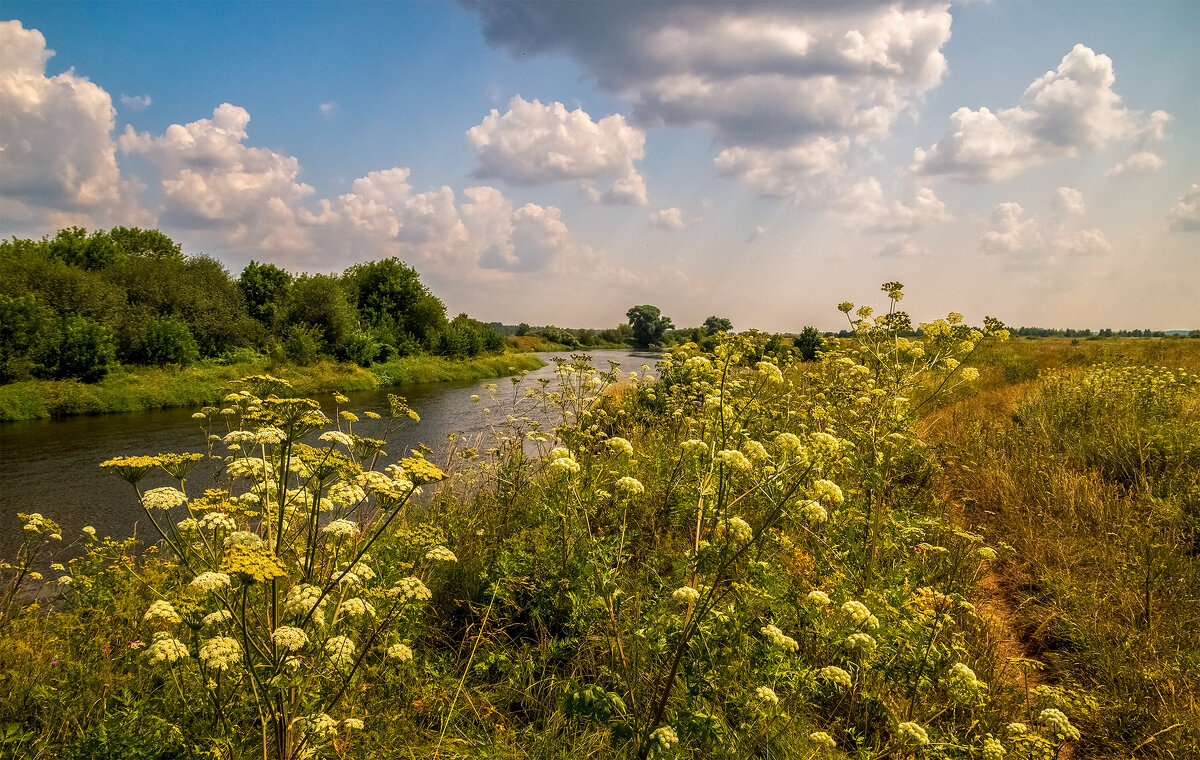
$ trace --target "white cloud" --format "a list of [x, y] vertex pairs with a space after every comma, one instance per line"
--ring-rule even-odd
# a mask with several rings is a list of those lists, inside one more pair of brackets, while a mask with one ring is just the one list
[[1170, 228], [1175, 231], [1200, 232], [1200, 184], [1192, 184], [1185, 193], [1178, 198], [1175, 204], [1167, 214]]
[[1112, 251], [1105, 234], [1100, 229], [1075, 229], [1066, 225], [1061, 218], [1048, 221], [1029, 215], [1019, 203], [1007, 202], [996, 206], [992, 213], [989, 228], [981, 238], [981, 248], [985, 253], [1003, 257], [1010, 266], [1030, 266], [1055, 264], [1064, 255], [1072, 257], [1093, 256]]
[[686, 224], [684, 220], [682, 210], [672, 207], [653, 212], [649, 217], [648, 226], [660, 229], [678, 229], [683, 228]]
[[120, 99], [122, 104], [131, 110], [138, 111], [148, 108], [152, 103], [152, 98], [147, 94], [132, 96], [122, 93]]
[[318, 109], [322, 115], [329, 116], [335, 113], [338, 109], [338, 103], [331, 101], [329, 102], [319, 103]]
[[109, 93], [72, 70], [47, 78], [46, 63], [55, 53], [46, 48], [44, 36], [36, 29], [25, 29], [19, 21], [0, 22], [0, 149], [3, 160], [3, 181], [0, 193], [6, 200], [5, 216], [45, 220], [48, 214], [65, 214], [54, 218], [62, 221], [68, 218], [86, 223], [91, 214], [138, 222], [141, 218], [131, 200], [137, 188], [122, 182], [115, 158], [115, 147], [111, 136], [116, 116]]
[[[568, 181], [584, 181], [594, 200], [607, 203], [645, 205], [647, 187], [633, 164], [644, 156], [645, 132], [628, 125], [623, 115], [613, 114], [594, 121], [582, 108], [569, 112], [561, 102], [545, 105], [516, 96], [509, 102], [509, 109], [503, 116], [495, 109], [478, 125], [468, 130], [467, 136], [475, 150], [478, 164], [475, 177], [498, 178], [516, 185], [532, 185]], [[589, 183], [600, 179], [613, 179], [612, 188], [605, 192], [594, 191]]]
[[1161, 168], [1164, 164], [1163, 159], [1153, 152], [1142, 151], [1132, 155], [1124, 161], [1117, 164], [1105, 173], [1105, 177], [1119, 177], [1132, 174], [1146, 173]]
[[844, 170], [844, 160], [850, 141], [844, 137], [836, 141], [825, 137], [815, 137], [801, 144], [785, 148], [769, 148], [736, 146], [723, 150], [713, 162], [723, 176], [736, 178], [756, 189], [764, 197], [784, 198], [798, 204], [826, 195], [831, 184], [841, 176]]
[[1055, 193], [1051, 200], [1051, 208], [1056, 213], [1064, 215], [1082, 215], [1086, 213], [1086, 206], [1081, 192], [1074, 188], [1064, 186], [1056, 189]]
[[951, 218], [942, 201], [938, 199], [932, 189], [927, 187], [912, 187], [908, 189], [905, 200], [886, 201], [881, 184], [872, 176], [847, 188], [833, 204], [833, 212], [847, 227], [870, 232], [891, 232], [914, 231], [930, 225], [947, 221]]
[[725, 145], [785, 145], [818, 133], [883, 134], [902, 110], [941, 81], [947, 64], [939, 49], [949, 39], [951, 19], [946, 2], [915, 2], [902, 5], [877, 3], [626, 3], [617, 14], [605, 3], [472, 3], [483, 19], [486, 39], [517, 54], [563, 51], [571, 56], [604, 87], [635, 102], [634, 114], [643, 124], [709, 124]]
[[769, 229], [761, 225], [757, 225], [745, 241], [748, 243], [752, 243], [764, 237], [769, 234]]
[[1009, 178], [1046, 161], [1104, 147], [1115, 140], [1162, 133], [1162, 126], [1171, 117], [1163, 112], [1156, 112], [1147, 120], [1121, 106], [1120, 97], [1111, 89], [1115, 81], [1111, 59], [1079, 44], [1063, 58], [1059, 67], [1031, 83], [1017, 106], [998, 111], [961, 108], [950, 116], [951, 127], [933, 147], [914, 151], [914, 170], [919, 174], [951, 176], [966, 182], [986, 182]]
[[927, 256], [929, 252], [925, 247], [911, 237], [907, 236], [899, 236], [890, 239], [878, 252], [878, 256], [900, 258], [915, 258]]

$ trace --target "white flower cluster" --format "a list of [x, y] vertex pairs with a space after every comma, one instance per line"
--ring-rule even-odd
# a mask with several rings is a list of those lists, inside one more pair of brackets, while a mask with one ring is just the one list
[[616, 491], [630, 495], [639, 495], [644, 493], [645, 489], [644, 485], [637, 479], [629, 476], [625, 476], [618, 479], [615, 484]]
[[356, 647], [353, 641], [344, 636], [334, 636], [325, 641], [325, 651], [334, 665], [344, 669], [353, 665], [356, 651]]
[[865, 605], [858, 601], [853, 600], [847, 602], [842, 605], [841, 610], [856, 626], [860, 626], [867, 622], [871, 616], [871, 612]]
[[663, 747], [668, 749], [673, 745], [679, 742], [678, 736], [674, 729], [668, 726], [662, 726], [650, 733], [650, 738], [657, 741]]
[[755, 697], [761, 701], [774, 705], [778, 705], [779, 699], [775, 692], [771, 687], [765, 686], [758, 686], [755, 691]]
[[830, 597], [825, 593], [818, 590], [810, 591], [805, 597], [806, 601], [817, 606], [824, 606], [830, 604]]
[[324, 713], [308, 716], [306, 720], [308, 732], [320, 738], [330, 738], [336, 735], [338, 723], [335, 719]]
[[161, 621], [167, 623], [177, 623], [181, 621], [181, 618], [170, 603], [164, 600], [158, 600], [153, 602], [143, 617], [143, 622], [150, 623]]
[[1080, 732], [1072, 725], [1066, 715], [1056, 708], [1048, 708], [1041, 711], [1038, 717], [1038, 722], [1049, 727], [1059, 738], [1075, 741], [1079, 740], [1081, 736]]
[[1003, 760], [1006, 752], [1002, 744], [999, 740], [994, 738], [990, 734], [985, 738], [981, 756], [983, 760]]
[[204, 572], [194, 578], [189, 584], [189, 589], [201, 593], [212, 593], [231, 585], [231, 580], [230, 576], [224, 573], [216, 572]]
[[351, 617], [360, 617], [362, 616], [375, 617], [375, 609], [371, 604], [360, 598], [355, 597], [344, 600], [338, 607], [338, 613]]
[[767, 382], [773, 384], [783, 384], [783, 378], [781, 370], [775, 365], [769, 362], [763, 361], [759, 361], [756, 365], [757, 370], [762, 374]]
[[214, 531], [219, 529], [223, 529], [227, 531], [232, 531], [236, 529], [236, 523], [233, 518], [221, 512], [212, 511], [203, 515], [198, 521], [198, 526], [207, 529]]
[[913, 722], [902, 722], [897, 727], [897, 732], [903, 736], [905, 740], [924, 745], [929, 743], [928, 733], [920, 726]]
[[322, 532], [336, 539], [353, 538], [358, 532], [357, 525], [352, 521], [344, 519], [338, 519], [329, 523], [322, 528]]
[[758, 462], [763, 462], [767, 460], [769, 456], [765, 448], [759, 441], [753, 439], [749, 439], [743, 443], [742, 448], [743, 452], [751, 461]]
[[868, 655], [876, 648], [877, 644], [874, 638], [868, 634], [859, 632], [851, 634], [844, 639], [843, 644], [845, 648], [863, 655]]
[[234, 531], [227, 536], [223, 542], [223, 547], [227, 549], [234, 546], [246, 546], [252, 548], [263, 548], [265, 545], [263, 541], [256, 533], [247, 531]]
[[387, 655], [390, 658], [399, 660], [402, 662], [410, 662], [413, 658], [413, 650], [405, 644], [397, 643], [388, 648]]
[[742, 452], [735, 449], [719, 450], [715, 456], [715, 461], [724, 464], [732, 469], [747, 472], [753, 469], [752, 463]]
[[261, 445], [276, 445], [282, 442], [286, 439], [286, 434], [281, 430], [275, 427], [269, 426], [265, 426], [256, 431], [254, 435], [254, 443]]
[[703, 456], [708, 454], [709, 450], [708, 444], [701, 440], [697, 439], [690, 439], [685, 441], [681, 445], [681, 449], [685, 455], [696, 455]]
[[209, 668], [223, 671], [241, 661], [242, 653], [240, 646], [235, 639], [225, 636], [219, 636], [208, 640], [200, 647], [199, 658]]
[[308, 636], [302, 629], [290, 626], [281, 626], [274, 631], [271, 637], [273, 642], [279, 646], [290, 651], [297, 651], [304, 648], [309, 642]]
[[[552, 451], [552, 458], [548, 466], [549, 472], [554, 475], [565, 474], [575, 474], [581, 471], [581, 465], [568, 454], [562, 456], [554, 457]], [[556, 449], [553, 451], [567, 451], [564, 449]]]
[[201, 623], [203, 627], [212, 627], [232, 620], [233, 616], [229, 610], [219, 610], [203, 617]]
[[830, 665], [822, 668], [817, 671], [817, 677], [843, 690], [849, 689], [853, 683], [850, 674], [845, 670], [837, 666]]
[[[322, 594], [321, 588], [311, 584], [300, 584], [291, 588], [284, 599], [283, 610], [285, 615], [300, 617], [308, 614], [317, 604]], [[319, 609], [315, 615], [318, 620], [323, 620]], [[321, 600], [321, 607], [323, 608], [326, 600]]]
[[634, 450], [630, 441], [622, 437], [613, 437], [604, 442], [606, 446], [612, 453], [629, 457], [633, 457]]
[[800, 513], [807, 523], [814, 524], [820, 524], [828, 521], [828, 512], [822, 505], [815, 501], [810, 500], [806, 500], [801, 503]]
[[154, 636], [153, 642], [147, 649], [145, 653], [149, 664], [153, 666], [162, 663], [169, 665], [188, 657], [188, 650], [186, 645], [166, 632], [157, 632]]
[[748, 543], [753, 537], [753, 531], [750, 525], [745, 521], [739, 517], [731, 517], [724, 523], [718, 525], [718, 532], [722, 534], [728, 534], [735, 543]]
[[685, 586], [677, 589], [672, 593], [672, 599], [677, 603], [681, 605], [687, 605], [695, 602], [699, 599], [700, 595], [698, 590], [689, 586]]
[[187, 496], [174, 487], [160, 487], [146, 491], [143, 495], [143, 504], [148, 509], [157, 509], [166, 510], [187, 503]]
[[342, 726], [348, 730], [362, 730], [364, 727], [364, 723], [361, 719], [351, 718], [347, 718], [342, 721]]
[[836, 742], [827, 732], [819, 731], [817, 732], [810, 733], [808, 738], [814, 743], [828, 749], [832, 749], [836, 748]]
[[808, 492], [811, 499], [816, 501], [829, 503], [837, 505], [844, 503], [844, 497], [840, 487], [835, 484], [831, 481], [824, 479], [819, 479], [814, 481]]
[[447, 562], [452, 563], [457, 562], [457, 558], [455, 554], [445, 546], [439, 545], [428, 551], [425, 556], [425, 560]]
[[771, 623], [760, 629], [760, 633], [770, 639], [774, 645], [788, 651], [794, 652], [798, 650], [798, 642], [794, 639], [784, 634], [781, 629]]
[[413, 576], [407, 576], [399, 580], [388, 592], [389, 596], [400, 598], [403, 601], [413, 600], [424, 601], [431, 599], [432, 593], [419, 579]]
[[329, 442], [342, 445], [349, 449], [353, 447], [354, 441], [351, 436], [339, 431], [327, 431], [318, 438], [322, 442]]
[[986, 683], [979, 680], [973, 670], [963, 663], [959, 662], [952, 666], [950, 670], [950, 680], [953, 687], [962, 692], [966, 696], [974, 696], [986, 688]]

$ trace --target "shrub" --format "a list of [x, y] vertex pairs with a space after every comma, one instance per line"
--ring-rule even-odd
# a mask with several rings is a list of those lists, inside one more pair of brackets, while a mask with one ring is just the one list
[[199, 355], [199, 348], [187, 325], [174, 317], [167, 316], [155, 319], [148, 324], [140, 337], [137, 352], [140, 363], [161, 366], [169, 364], [188, 365], [196, 361]]
[[116, 364], [116, 349], [110, 334], [104, 327], [81, 316], [67, 316], [60, 322], [57, 335], [39, 354], [37, 371], [42, 376], [54, 379], [78, 378], [84, 382], [93, 383], [104, 377]]

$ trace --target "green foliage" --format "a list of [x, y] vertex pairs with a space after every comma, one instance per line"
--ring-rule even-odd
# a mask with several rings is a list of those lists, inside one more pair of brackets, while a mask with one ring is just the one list
[[104, 377], [116, 364], [116, 349], [111, 337], [105, 328], [86, 318], [78, 316], [68, 316], [60, 321], [57, 327], [57, 335], [37, 352], [37, 374], [53, 379], [76, 378], [86, 383], [93, 383]]
[[0, 383], [8, 383], [31, 379], [34, 367], [32, 355], [39, 346], [51, 340], [54, 334], [54, 316], [52, 310], [45, 306], [36, 295], [14, 297], [0, 293]]
[[199, 355], [199, 350], [196, 342], [186, 324], [173, 317], [161, 317], [147, 324], [138, 342], [137, 354], [141, 364], [161, 366], [171, 364], [185, 366], [194, 363]]
[[707, 335], [713, 335], [719, 332], [731, 333], [733, 328], [732, 323], [728, 318], [723, 318], [715, 316], [708, 316], [702, 326]]
[[315, 327], [298, 324], [293, 324], [287, 328], [282, 347], [284, 355], [288, 361], [299, 366], [305, 366], [313, 364], [321, 353], [323, 345], [323, 333]]
[[817, 359], [819, 353], [825, 345], [824, 339], [820, 332], [814, 327], [810, 326], [806, 326], [799, 335], [794, 338], [793, 345], [801, 357], [805, 361], [813, 361]]
[[[344, 357], [346, 344], [356, 322], [354, 310], [335, 276], [319, 275], [302, 275], [292, 284], [284, 316], [286, 340], [291, 341], [294, 336], [305, 335], [305, 351], [308, 347], [308, 338], [316, 338], [318, 351], [339, 358]], [[293, 349], [289, 348], [289, 357]]]
[[429, 346], [437, 339], [446, 323], [445, 307], [420, 281], [416, 271], [394, 257], [352, 266], [345, 271], [341, 281], [351, 303], [355, 305], [365, 325], [386, 327], [395, 336], [410, 335], [424, 345]]
[[238, 285], [250, 315], [268, 328], [274, 327], [288, 298], [288, 292], [293, 279], [290, 274], [270, 263], [259, 264], [252, 260], [243, 270], [238, 280]]
[[664, 333], [673, 326], [671, 319], [661, 315], [661, 311], [657, 307], [650, 305], [632, 306], [627, 312], [628, 323], [632, 329], [632, 339], [635, 345], [644, 346], [658, 345], [662, 341]]

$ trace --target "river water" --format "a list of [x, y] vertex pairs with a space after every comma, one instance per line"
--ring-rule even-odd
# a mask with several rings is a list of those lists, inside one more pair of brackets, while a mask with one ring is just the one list
[[[38, 512], [60, 524], [66, 544], [79, 539], [81, 527], [92, 525], [99, 535], [123, 538], [135, 535], [158, 538], [146, 521], [130, 485], [98, 467], [99, 463], [116, 456], [147, 455], [171, 452], [206, 452], [205, 432], [191, 416], [195, 409], [187, 408], [146, 412], [77, 417], [55, 420], [0, 424], [0, 558], [11, 558], [23, 535], [17, 513]], [[456, 433], [474, 434], [487, 430], [485, 383], [496, 383], [500, 400], [513, 396], [511, 380], [503, 377], [493, 380], [422, 384], [350, 394], [350, 403], [341, 406], [361, 418], [354, 428], [355, 434], [380, 438], [384, 421], [370, 421], [361, 412], [372, 410], [387, 417], [389, 392], [404, 396], [422, 420], [405, 423], [389, 437], [387, 462], [395, 461], [421, 442], [439, 453], [446, 451], [448, 435]], [[661, 354], [623, 350], [590, 351], [595, 368], [607, 370], [609, 361], [618, 362], [626, 373], [657, 362]], [[212, 483], [217, 467], [200, 468], [188, 478], [188, 493], [195, 496]], [[539, 354], [548, 365], [525, 376], [520, 387], [534, 383], [538, 377], [554, 377], [553, 358], [563, 353]], [[143, 489], [175, 482], [159, 470], [142, 482]], [[318, 399], [329, 417], [334, 417], [332, 397], [328, 394]], [[470, 401], [475, 393], [483, 397], [481, 404]], [[493, 414], [503, 414], [505, 406], [499, 403]], [[224, 454], [224, 446], [218, 446], [216, 453]]]

